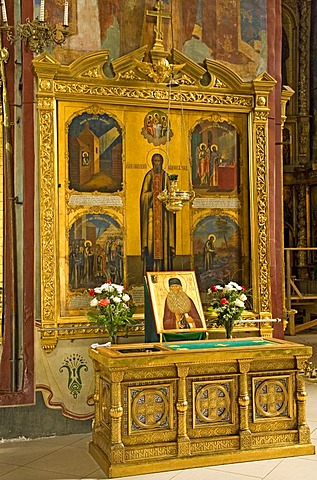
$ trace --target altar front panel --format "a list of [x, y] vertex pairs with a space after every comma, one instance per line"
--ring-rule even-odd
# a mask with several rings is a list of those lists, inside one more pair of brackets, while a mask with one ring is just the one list
[[305, 414], [306, 402], [305, 385], [300, 372], [304, 361], [311, 357], [311, 348], [305, 346], [274, 339], [255, 338], [251, 339], [205, 341], [101, 347], [89, 350], [95, 366], [95, 417], [90, 452], [109, 477], [114, 477], [246, 461], [314, 454], [314, 447], [310, 441], [310, 433]]

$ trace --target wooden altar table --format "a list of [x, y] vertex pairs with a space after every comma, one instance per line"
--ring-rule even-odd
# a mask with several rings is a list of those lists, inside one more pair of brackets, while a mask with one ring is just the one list
[[306, 421], [306, 401], [305, 384], [301, 371], [305, 361], [313, 355], [311, 347], [276, 339], [246, 338], [229, 340], [207, 340], [191, 342], [116, 345], [109, 347], [98, 346], [90, 349], [89, 353], [95, 367], [95, 415], [92, 438], [89, 448], [90, 453], [110, 478], [164, 471], [239, 462], [314, 454], [314, 448], [310, 440], [310, 431]]

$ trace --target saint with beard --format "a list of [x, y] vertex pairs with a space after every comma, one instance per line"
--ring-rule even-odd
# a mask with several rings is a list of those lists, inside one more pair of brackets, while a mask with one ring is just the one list
[[167, 173], [163, 169], [163, 158], [161, 154], [155, 153], [152, 157], [152, 162], [153, 168], [146, 173], [143, 182], [140, 197], [140, 224], [141, 246], [141, 253], [143, 261], [143, 269], [144, 273], [148, 271], [168, 271], [173, 270], [173, 260], [175, 255], [176, 241], [176, 217], [174, 213], [168, 211], [163, 203], [158, 198], [159, 193], [169, 186], [169, 178]]
[[164, 310], [163, 325], [165, 330], [172, 329], [189, 329], [202, 328], [203, 324], [193, 300], [183, 291], [181, 281], [177, 278], [171, 278], [169, 281], [169, 286], [170, 290], [166, 298]]

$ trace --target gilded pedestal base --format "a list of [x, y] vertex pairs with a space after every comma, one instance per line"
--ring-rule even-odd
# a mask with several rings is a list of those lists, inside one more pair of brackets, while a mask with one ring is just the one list
[[220, 341], [198, 342], [203, 348], [186, 350], [186, 342], [177, 345], [176, 350], [169, 348], [169, 344], [141, 344], [97, 348], [89, 350], [95, 366], [95, 416], [90, 453], [110, 478], [141, 474], [239, 462], [314, 454], [314, 447], [310, 441], [310, 432], [306, 420], [306, 396], [304, 379], [300, 373], [303, 363], [311, 356], [312, 348], [280, 340], [256, 338], [244, 341], [231, 339], [230, 345]]

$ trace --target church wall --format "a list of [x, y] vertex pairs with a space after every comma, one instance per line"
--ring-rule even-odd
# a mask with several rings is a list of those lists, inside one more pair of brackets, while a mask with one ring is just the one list
[[42, 393], [37, 392], [35, 396], [35, 405], [16, 406], [0, 408], [0, 440], [4, 439], [33, 438], [74, 434], [89, 433], [91, 430], [91, 420], [78, 421], [61, 415], [61, 411], [56, 409], [47, 408], [43, 400]]
[[[174, 0], [174, 46], [199, 64], [206, 58], [219, 60], [232, 69], [244, 80], [249, 80], [266, 70], [279, 81], [279, 58], [277, 54], [279, 43], [279, 0], [245, 0], [237, 1], [211, 0], [207, 2], [187, 0]], [[34, 258], [34, 241], [36, 230], [33, 214], [34, 188], [34, 171], [37, 179], [36, 151], [37, 131], [34, 127], [34, 138], [30, 133], [30, 127], [35, 121], [33, 114], [33, 85], [34, 79], [30, 66], [32, 54], [25, 48], [23, 63], [23, 91], [25, 102], [23, 107], [24, 131], [23, 139], [24, 151], [24, 218], [25, 228], [24, 251], [24, 284], [20, 299], [24, 306], [23, 314], [24, 328], [24, 347], [27, 351], [24, 361], [27, 382], [23, 385], [26, 403], [35, 405], [14, 409], [14, 424], [12, 408], [1, 410], [0, 417], [4, 426], [0, 434], [5, 438], [13, 438], [22, 434], [28, 436], [40, 436], [54, 434], [78, 433], [90, 427], [89, 413], [80, 421], [63, 416], [62, 409], [54, 410], [48, 409], [44, 404], [39, 392], [34, 400], [33, 377], [33, 335], [34, 309], [33, 264], [38, 265], [37, 250]], [[130, 1], [108, 0], [72, 0], [70, 12], [70, 35], [63, 47], [56, 47], [52, 53], [63, 64], [67, 65], [85, 53], [105, 48], [110, 50], [110, 61], [144, 45], [153, 46], [153, 24], [145, 19], [145, 10], [153, 8], [153, 0], [134, 0]], [[280, 207], [278, 199], [281, 191], [279, 148], [274, 145], [279, 134], [279, 95], [280, 81], [275, 93], [271, 94], [269, 127], [270, 135], [270, 182], [272, 186], [270, 197], [271, 204], [270, 213], [273, 256], [271, 260], [272, 277], [275, 291], [273, 308], [276, 316], [282, 316], [281, 267], [282, 260], [279, 213]], [[57, 358], [56, 365], [61, 367], [66, 358], [74, 353], [87, 357], [89, 342], [78, 339], [68, 343], [60, 341], [54, 354]], [[142, 275], [142, 264], [138, 255], [138, 235], [134, 235], [137, 241], [131, 243], [127, 254], [127, 269], [135, 272], [138, 277]], [[185, 243], [183, 251], [178, 251], [175, 270], [191, 269], [190, 246]], [[46, 0], [46, 15], [53, 21], [62, 21], [60, 7], [55, 0]], [[41, 432], [24, 421], [34, 413], [43, 419]], [[147, 159], [137, 157], [138, 149], [133, 138], [127, 138], [127, 148], [135, 151], [135, 163], [148, 163]], [[7, 404], [22, 403], [16, 395], [4, 394], [0, 391], [0, 401]], [[140, 182], [127, 167], [124, 176], [132, 186], [129, 192], [133, 192], [133, 182]], [[47, 354], [36, 341], [37, 362], [42, 358], [47, 359], [52, 353]], [[171, 49], [173, 38], [164, 24], [167, 41], [166, 49]], [[88, 390], [88, 377], [91, 373], [91, 364], [87, 375], [83, 375], [84, 389]], [[30, 0], [22, 15], [32, 17]], [[43, 380], [43, 375], [39, 375], [40, 368], [37, 364], [35, 384]], [[5, 368], [5, 378], [9, 379], [9, 365], [2, 361], [1, 368]], [[37, 271], [35, 289], [37, 295], [39, 288], [39, 271]], [[133, 217], [133, 194], [131, 193], [130, 213]], [[275, 33], [266, 39], [267, 28]], [[35, 14], [38, 14], [39, 1], [35, 1]], [[38, 211], [38, 198], [36, 197], [34, 211]], [[9, 356], [9, 343], [5, 345]], [[66, 379], [61, 372], [58, 378]], [[134, 228], [131, 220], [128, 228]], [[215, 29], [216, 20], [220, 22]], [[268, 14], [265, 10], [268, 3]]]

